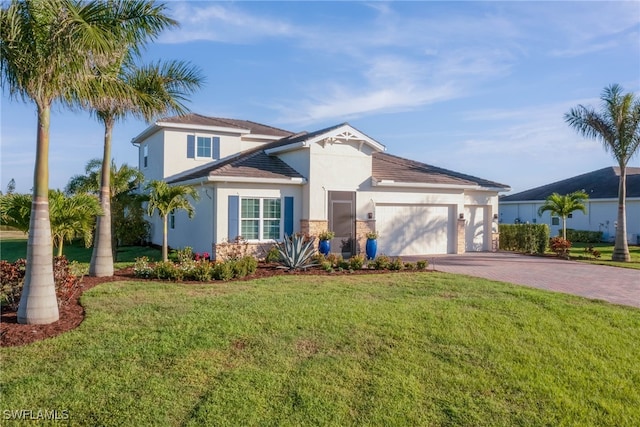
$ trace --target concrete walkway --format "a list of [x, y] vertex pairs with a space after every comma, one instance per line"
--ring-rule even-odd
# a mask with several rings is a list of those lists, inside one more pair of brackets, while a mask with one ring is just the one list
[[640, 307], [640, 270], [588, 264], [546, 257], [528, 256], [505, 252], [490, 253], [483, 252], [458, 255], [440, 255], [421, 257], [429, 260], [429, 269], [484, 278], [543, 289], [577, 295], [592, 299], [599, 299], [618, 304]]

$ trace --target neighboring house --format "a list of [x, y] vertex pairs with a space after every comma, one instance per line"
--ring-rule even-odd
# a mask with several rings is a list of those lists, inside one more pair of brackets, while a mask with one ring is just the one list
[[[147, 180], [162, 179], [172, 184], [189, 185], [197, 188], [201, 196], [193, 219], [189, 220], [184, 212], [177, 212], [170, 218], [169, 245], [175, 248], [190, 246], [196, 251], [216, 253], [217, 246], [242, 235], [256, 251], [265, 250], [286, 235], [301, 233], [316, 235], [325, 229], [336, 232], [330, 249], [346, 256], [364, 251], [367, 231], [379, 231], [378, 253], [392, 256], [455, 253], [490, 250], [496, 247], [498, 193], [510, 190], [508, 186], [387, 154], [383, 145], [346, 123], [313, 132], [294, 133], [248, 121], [191, 115], [161, 119], [132, 140], [139, 148], [139, 164]], [[160, 243], [162, 238], [160, 223], [154, 219], [151, 242]]]
[[[500, 197], [500, 223], [545, 223], [550, 226], [552, 237], [561, 233], [562, 223], [560, 218], [551, 216], [550, 212], [545, 212], [540, 218], [537, 212], [547, 197], [553, 193], [564, 195], [580, 190], [585, 191], [589, 196], [586, 206], [586, 214], [579, 211], [574, 212], [567, 220], [567, 228], [579, 230], [602, 231], [604, 241], [611, 241], [615, 240], [615, 229], [617, 225], [618, 195], [619, 187], [619, 167], [609, 167], [511, 195]], [[626, 222], [629, 244], [640, 244], [639, 238], [640, 234], [640, 168], [634, 167], [627, 167], [627, 175]]]

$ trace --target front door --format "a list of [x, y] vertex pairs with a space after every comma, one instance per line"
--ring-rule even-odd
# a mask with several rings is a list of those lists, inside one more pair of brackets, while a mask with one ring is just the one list
[[329, 229], [335, 233], [335, 237], [331, 242], [331, 252], [342, 255], [343, 257], [347, 258], [354, 254], [355, 238], [355, 192], [337, 191], [330, 191], [328, 195], [329, 201]]

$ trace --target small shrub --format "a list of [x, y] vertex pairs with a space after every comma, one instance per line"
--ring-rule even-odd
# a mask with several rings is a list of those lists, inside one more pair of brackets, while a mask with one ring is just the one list
[[0, 261], [0, 302], [2, 306], [7, 306], [14, 310], [17, 309], [23, 286], [26, 267], [26, 259], [20, 259], [13, 263], [4, 260]]
[[562, 238], [563, 237], [555, 237], [550, 240], [549, 246], [553, 252], [554, 251], [559, 257], [563, 257], [567, 258], [569, 256], [569, 252], [572, 245], [570, 241]]
[[601, 231], [575, 230], [570, 228], [566, 229], [567, 240], [572, 242], [593, 243], [600, 243], [603, 239], [603, 232]]
[[275, 263], [280, 261], [280, 254], [278, 250], [278, 246], [277, 245], [273, 245], [269, 250], [266, 255], [265, 258], [265, 262], [268, 263]]
[[366, 234], [366, 238], [370, 240], [374, 240], [378, 238], [379, 236], [378, 232], [376, 231], [372, 231], [367, 233]]
[[327, 230], [320, 232], [318, 235], [318, 239], [321, 240], [330, 240], [334, 238], [335, 237], [335, 233], [332, 231]]
[[54, 278], [57, 298], [59, 306], [67, 304], [73, 297], [77, 291], [80, 285], [80, 278], [72, 274], [69, 269], [69, 262], [64, 255], [54, 257]]
[[254, 273], [257, 269], [258, 262], [253, 256], [247, 255], [240, 259], [227, 261], [232, 263], [233, 278], [241, 278], [245, 277]]
[[156, 263], [153, 269], [153, 274], [157, 279], [166, 280], [183, 280], [184, 275], [182, 270], [176, 267], [174, 263], [170, 261], [162, 261]]
[[390, 270], [394, 271], [398, 271], [403, 269], [404, 268], [404, 264], [401, 258], [400, 257], [396, 257], [389, 263], [387, 268]]
[[363, 255], [359, 254], [357, 255], [353, 255], [349, 260], [349, 265], [350, 269], [354, 270], [358, 270], [362, 269], [363, 266], [365, 261], [365, 257]]
[[345, 260], [341, 257], [340, 257], [337, 264], [337, 268], [342, 271], [343, 270], [347, 270], [351, 268], [350, 266], [350, 262], [347, 260]]
[[414, 270], [418, 267], [416, 267], [416, 263], [410, 262], [405, 262], [404, 264], [404, 268], [408, 270]]
[[593, 246], [589, 246], [584, 249], [585, 254], [592, 256], [595, 259], [599, 259], [601, 256], [601, 252], [595, 249], [594, 248]]
[[384, 255], [378, 255], [373, 261], [373, 262], [369, 264], [372, 265], [374, 269], [379, 270], [384, 270], [388, 268], [389, 268], [389, 264], [391, 263], [391, 259], [388, 256]]
[[330, 273], [334, 271], [332, 263], [326, 260], [320, 262], [320, 265], [323, 270]]
[[204, 259], [200, 259], [202, 260], [197, 261], [194, 266], [192, 270], [192, 275], [195, 280], [204, 282], [212, 280], [213, 268], [212, 263], [208, 260]]
[[427, 268], [428, 264], [428, 260], [420, 260], [416, 262], [416, 266], [418, 270], [424, 270]]
[[148, 256], [136, 257], [133, 270], [135, 277], [144, 278], [150, 278], [153, 273], [153, 269], [149, 264], [149, 259]]
[[333, 266], [337, 266], [337, 265], [342, 258], [342, 256], [341, 255], [337, 255], [333, 253], [329, 253], [326, 257], [326, 260], [332, 264]]
[[213, 267], [212, 273], [212, 277], [216, 280], [220, 280], [225, 281], [231, 280], [233, 277], [233, 268], [232, 263], [228, 261], [222, 262], [216, 262]]
[[194, 254], [192, 248], [188, 246], [187, 246], [182, 249], [176, 250], [175, 253], [176, 251], [177, 262], [181, 264], [186, 263], [193, 260], [194, 258]]

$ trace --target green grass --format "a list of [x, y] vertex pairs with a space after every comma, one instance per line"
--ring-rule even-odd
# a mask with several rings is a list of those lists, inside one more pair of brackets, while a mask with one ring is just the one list
[[[580, 243], [573, 243], [571, 250], [571, 257], [581, 262], [585, 262], [593, 264], [614, 266], [627, 268], [640, 269], [640, 246], [634, 245], [629, 245], [629, 250], [631, 258], [631, 262], [625, 263], [611, 261], [614, 245], [605, 243], [594, 244]], [[591, 246], [600, 252], [602, 256], [598, 259], [594, 259], [590, 254], [583, 252], [586, 247]]]
[[[130, 265], [135, 262], [136, 257], [146, 256], [153, 261], [161, 260], [161, 254], [159, 250], [151, 247], [131, 246], [127, 246], [118, 248], [118, 262], [114, 263], [116, 268], [122, 268]], [[12, 262], [20, 258], [26, 258], [27, 242], [27, 238], [4, 238], [0, 240], [0, 259]], [[71, 261], [76, 261], [82, 264], [89, 264], [91, 259], [92, 252], [92, 248], [85, 248], [83, 241], [77, 240], [70, 243], [65, 243], [63, 250], [64, 255]], [[58, 250], [54, 248], [54, 255]]]
[[571, 296], [441, 273], [399, 273], [375, 275], [309, 276], [283, 276], [251, 281], [195, 285], [149, 282], [108, 282], [86, 292], [81, 299], [88, 317], [76, 330], [55, 338], [17, 348], [2, 348], [2, 410], [20, 409], [68, 411], [71, 425], [201, 426], [248, 425], [331, 425], [540, 426], [544, 425], [615, 426], [640, 425], [640, 310]]

